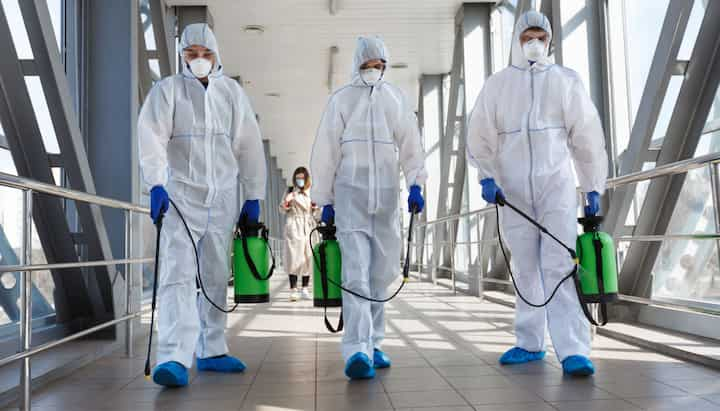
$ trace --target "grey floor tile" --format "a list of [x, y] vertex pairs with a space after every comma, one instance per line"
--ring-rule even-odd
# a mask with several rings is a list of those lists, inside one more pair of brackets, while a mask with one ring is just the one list
[[387, 394], [383, 392], [373, 392], [365, 394], [356, 394], [348, 395], [344, 394], [324, 396], [318, 396], [316, 400], [317, 404], [317, 411], [370, 411], [393, 410], [393, 407]]
[[459, 391], [472, 405], [512, 404], [513, 403], [535, 403], [544, 401], [538, 395], [526, 389], [519, 387], [514, 388], [498, 388], [476, 389], [465, 389]]
[[415, 392], [425, 390], [431, 390], [435, 391], [442, 390], [451, 390], [452, 388], [444, 378], [439, 376], [430, 376], [417, 379], [408, 378], [408, 379], [399, 378], [391, 379], [383, 379], [382, 383], [386, 391], [391, 393], [400, 392]]
[[437, 371], [442, 375], [446, 377], [473, 377], [501, 375], [496, 368], [485, 365], [477, 365], [473, 366], [450, 366], [436, 367]]
[[474, 405], [474, 409], [477, 411], [557, 411], [553, 406], [544, 402], [530, 402], [528, 403], [494, 404], [478, 405]]
[[349, 395], [366, 394], [376, 392], [383, 392], [384, 388], [383, 385], [378, 378], [370, 380], [364, 380], [352, 381], [348, 380], [340, 381], [320, 381], [316, 383], [317, 396], [328, 396], [344, 394], [345, 395]]
[[594, 399], [596, 400], [572, 401], [555, 402], [551, 404], [559, 411], [638, 411], [642, 409], [624, 400], [618, 399]]
[[682, 390], [694, 395], [709, 395], [720, 394], [720, 379], [707, 377], [703, 379], [679, 380], [665, 381], [664, 383], [668, 385]]
[[634, 382], [627, 382], [620, 384], [607, 384], [603, 383], [597, 385], [602, 389], [623, 399], [632, 398], [655, 397], [671, 397], [686, 396], [687, 392], [681, 390], [662, 383], [650, 381], [638, 381]]
[[713, 411], [720, 411], [720, 405], [712, 403], [711, 401], [695, 396], [687, 396], [685, 397], [653, 398], [636, 398], [628, 399], [628, 401], [646, 410], [661, 410], [665, 411], [674, 410]]
[[298, 396], [308, 396], [315, 395], [316, 386], [314, 382], [309, 383], [288, 383], [284, 384], [280, 383], [264, 384], [260, 383], [252, 385], [247, 393], [247, 398], [281, 397]]
[[500, 388], [509, 388], [514, 386], [513, 382], [505, 376], [497, 375], [488, 375], [490, 376], [458, 377], [446, 377], [447, 382], [456, 389], [477, 389]]
[[278, 411], [282, 410], [305, 411], [311, 411], [315, 409], [315, 400], [314, 396], [297, 396], [293, 397], [276, 397], [254, 398], [249, 398], [244, 401], [240, 409], [243, 411]]
[[393, 406], [397, 408], [428, 407], [439, 407], [450, 406], [469, 405], [455, 390], [444, 390], [442, 391], [399, 392], [392, 392], [389, 394]]
[[443, 406], [441, 407], [430, 407], [408, 408], [400, 408], [396, 410], [400, 411], [474, 411], [473, 407], [467, 406]]
[[551, 386], [542, 386], [531, 390], [548, 402], [577, 401], [596, 399], [616, 399], [618, 398], [614, 395], [597, 387], [589, 385], [565, 384], [567, 385]]

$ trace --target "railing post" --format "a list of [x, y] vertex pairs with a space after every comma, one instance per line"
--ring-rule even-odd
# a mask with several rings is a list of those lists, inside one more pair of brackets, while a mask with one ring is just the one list
[[[451, 235], [449, 244], [450, 246], [450, 256], [451, 274], [452, 290], [454, 295], [456, 295], [456, 279], [455, 260], [456, 238], [456, 225], [450, 222], [446, 223], [450, 226]], [[459, 225], [459, 219], [458, 221], [458, 227]]]
[[[131, 312], [132, 286], [132, 272], [131, 265], [129, 262], [125, 264], [125, 303], [126, 307], [125, 314], [130, 316]], [[132, 252], [132, 210], [126, 210], [125, 215], [125, 258], [130, 260]], [[125, 335], [126, 355], [129, 358], [133, 357], [133, 342], [134, 338], [133, 327], [133, 319], [129, 319], [126, 323], [126, 331]]]
[[[32, 275], [31, 271], [20, 271], [20, 298], [21, 312], [20, 321], [21, 351], [29, 351], [31, 344], [32, 322], [32, 300], [31, 296], [32, 288]], [[33, 198], [33, 191], [28, 189], [23, 192], [22, 241], [22, 253], [21, 257], [23, 265], [28, 265], [32, 263], [32, 220]], [[22, 366], [20, 376], [20, 409], [28, 411], [31, 409], [31, 358], [27, 357], [22, 360]]]
[[477, 244], [478, 248], [477, 249], [478, 273], [478, 297], [483, 298], [484, 293], [483, 289], [484, 285], [484, 273], [485, 267], [483, 259], [483, 245], [482, 241], [480, 225], [482, 220], [484, 224], [485, 219], [484, 215], [476, 214], [476, 222]]

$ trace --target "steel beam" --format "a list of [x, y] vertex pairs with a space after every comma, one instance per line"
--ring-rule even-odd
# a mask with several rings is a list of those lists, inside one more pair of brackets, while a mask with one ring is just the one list
[[[67, 176], [72, 189], [87, 192], [92, 194], [96, 193], [95, 186], [83, 140], [64, 68], [57, 45], [46, 0], [33, 0], [20, 2], [20, 6], [47, 104], [51, 116], [60, 150], [64, 172]], [[78, 202], [75, 206], [77, 210], [83, 233], [87, 240], [88, 257], [92, 260], [112, 259], [113, 256], [100, 207], [86, 203]], [[95, 274], [88, 279], [96, 319], [103, 320], [114, 315], [109, 271], [105, 267], [95, 268]]]
[[160, 77], [162, 78], [170, 75], [174, 73], [172, 65], [175, 53], [175, 45], [173, 39], [173, 35], [168, 29], [167, 7], [164, 0], [149, 0], [151, 18], [158, 57], [160, 70]]

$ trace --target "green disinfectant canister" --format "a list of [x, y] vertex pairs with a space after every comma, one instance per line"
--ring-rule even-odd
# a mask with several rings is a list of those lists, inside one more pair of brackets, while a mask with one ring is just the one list
[[579, 268], [577, 276], [577, 284], [578, 292], [581, 303], [586, 304], [596, 303], [600, 305], [602, 326], [607, 322], [607, 304], [618, 300], [618, 284], [616, 260], [616, 252], [613, 240], [610, 235], [599, 230], [603, 219], [602, 215], [577, 219], [583, 227], [584, 233], [578, 237], [576, 245]]
[[235, 233], [233, 248], [234, 301], [239, 304], [252, 303], [262, 303], [269, 302], [269, 280], [273, 274], [275, 267], [275, 259], [268, 242], [269, 231], [262, 222], [253, 223], [241, 220]]
[[314, 231], [320, 232], [321, 238], [320, 243], [312, 247], [314, 272], [313, 281], [313, 306], [324, 308], [324, 320], [326, 327], [330, 332], [335, 333], [340, 332], [344, 326], [342, 311], [341, 310], [337, 326], [333, 326], [329, 320], [327, 311], [329, 307], [342, 307], [342, 290], [340, 286], [342, 282], [341, 259], [341, 253], [340, 246], [335, 235], [336, 233], [336, 228], [332, 219], [328, 224], [318, 226]]
[[342, 291], [336, 284], [342, 284], [341, 271], [341, 253], [339, 244], [335, 236], [336, 228], [334, 225], [327, 225], [316, 228], [322, 237], [322, 242], [314, 246], [313, 252], [314, 258], [313, 294], [314, 296], [313, 306], [318, 307], [338, 307], [342, 306]]

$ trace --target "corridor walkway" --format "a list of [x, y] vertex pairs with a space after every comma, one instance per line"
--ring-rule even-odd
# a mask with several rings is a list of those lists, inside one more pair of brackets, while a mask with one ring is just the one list
[[660, 410], [720, 410], [720, 373], [597, 336], [593, 355], [598, 371], [593, 379], [564, 379], [555, 356], [550, 353], [543, 363], [500, 368], [497, 362], [498, 355], [513, 344], [511, 309], [472, 297], [454, 296], [448, 290], [425, 283], [412, 283], [399, 298], [388, 304], [388, 327], [385, 348], [393, 360], [393, 368], [378, 373], [378, 378], [365, 382], [348, 382], [343, 375], [343, 364], [339, 354], [339, 337], [327, 333], [322, 322], [322, 310], [313, 308], [310, 301], [290, 303], [282, 275], [273, 282], [273, 300], [271, 304], [242, 307], [230, 316], [228, 334], [232, 352], [248, 363], [248, 370], [241, 375], [198, 374], [193, 370], [191, 386], [185, 389], [163, 390], [142, 378], [144, 342], [139, 340], [136, 348], [137, 358], [129, 361], [120, 353], [92, 364], [34, 394], [33, 409], [42, 411], [99, 410], [191, 410], [206, 411], [251, 410], [277, 411], [294, 410], [340, 411], [349, 410], [541, 411]]

